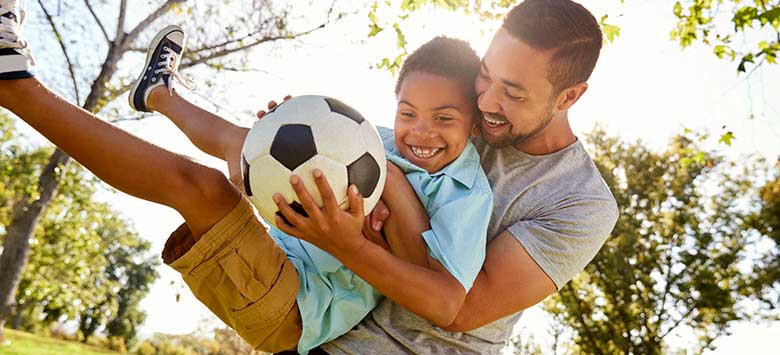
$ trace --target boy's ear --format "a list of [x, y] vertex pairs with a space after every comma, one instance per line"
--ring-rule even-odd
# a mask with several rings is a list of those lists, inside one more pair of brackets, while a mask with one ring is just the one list
[[471, 136], [474, 137], [478, 137], [481, 133], [481, 127], [480, 123], [474, 123], [471, 130]]

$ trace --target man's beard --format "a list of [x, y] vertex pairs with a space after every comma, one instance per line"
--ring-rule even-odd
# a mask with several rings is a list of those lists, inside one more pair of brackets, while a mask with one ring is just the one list
[[[511, 122], [510, 121], [509, 134], [501, 138], [495, 142], [490, 142], [486, 140], [488, 144], [494, 147], [501, 148], [508, 146], [516, 146], [530, 140], [535, 137], [545, 129], [551, 122], [553, 118], [553, 113], [548, 109], [546, 115], [541, 122], [528, 133], [522, 133], [517, 135], [513, 135], [512, 132]], [[509, 122], [505, 117], [501, 117], [508, 122]]]

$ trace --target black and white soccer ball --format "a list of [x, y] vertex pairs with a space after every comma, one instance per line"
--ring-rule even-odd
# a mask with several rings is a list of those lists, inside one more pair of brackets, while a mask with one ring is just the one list
[[324, 96], [308, 95], [293, 98], [279, 105], [269, 112], [250, 129], [242, 150], [242, 173], [246, 193], [261, 215], [267, 222], [275, 225], [275, 215], [282, 216], [272, 199], [274, 193], [281, 193], [297, 212], [305, 214], [301, 205], [289, 182], [292, 173], [299, 176], [317, 204], [322, 206], [322, 200], [312, 175], [313, 169], [320, 169], [325, 175], [342, 209], [349, 208], [347, 190], [349, 185], [355, 184], [364, 198], [365, 214], [369, 213], [377, 203], [383, 191], [386, 175], [386, 159], [383, 146], [375, 127], [354, 109], [338, 100]]

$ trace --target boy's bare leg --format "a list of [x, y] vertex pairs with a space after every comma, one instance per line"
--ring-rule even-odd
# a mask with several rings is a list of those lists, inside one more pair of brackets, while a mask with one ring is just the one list
[[166, 150], [138, 138], [96, 117], [90, 113], [67, 102], [50, 91], [34, 78], [0, 81], [0, 105], [10, 110], [66, 152], [108, 184], [131, 195], [174, 208], [182, 215], [195, 237], [199, 238], [238, 203], [240, 194], [219, 171], [199, 164], [185, 157]]
[[238, 126], [200, 107], [193, 104], [180, 96], [174, 90], [171, 95], [165, 86], [158, 86], [152, 90], [146, 103], [147, 108], [160, 113], [169, 118], [199, 149], [208, 154], [226, 161], [230, 176], [237, 176], [240, 172], [240, 156], [244, 140], [248, 132], [248, 128]]

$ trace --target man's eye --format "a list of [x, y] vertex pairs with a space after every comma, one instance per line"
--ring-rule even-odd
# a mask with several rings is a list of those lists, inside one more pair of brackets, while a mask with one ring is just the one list
[[508, 91], [504, 90], [504, 96], [510, 100], [513, 101], [517, 102], [518, 101], [522, 101], [523, 99], [523, 97], [514, 96], [510, 94], [509, 93]]

